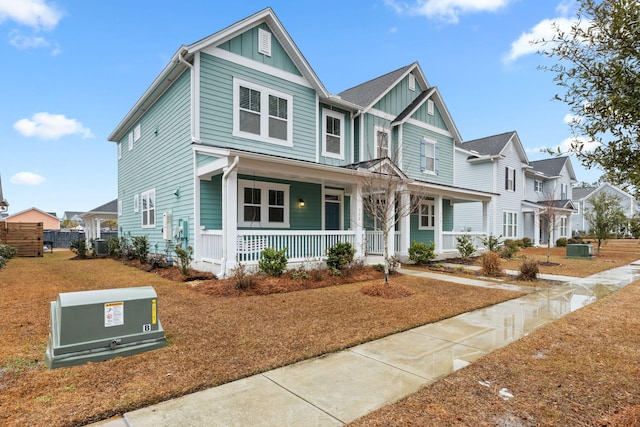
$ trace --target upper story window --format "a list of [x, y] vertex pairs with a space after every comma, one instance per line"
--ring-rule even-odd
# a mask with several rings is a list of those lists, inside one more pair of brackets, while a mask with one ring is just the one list
[[271, 183], [245, 180], [239, 180], [238, 214], [239, 218], [238, 225], [242, 227], [258, 227], [289, 228], [289, 186], [284, 184]]
[[141, 209], [142, 213], [142, 227], [155, 227], [155, 189], [147, 191], [140, 194], [142, 205]]
[[437, 149], [436, 142], [428, 139], [427, 138], [423, 138], [420, 143], [420, 167], [422, 172], [436, 174], [437, 172]]
[[323, 137], [322, 156], [340, 159], [344, 159], [345, 155], [344, 150], [344, 114], [339, 113], [329, 110], [323, 110]]
[[259, 27], [258, 32], [258, 52], [267, 56], [271, 56], [271, 33]]
[[390, 130], [379, 126], [375, 126], [376, 157], [377, 158], [391, 157], [390, 147], [391, 141], [391, 134]]
[[515, 168], [505, 167], [505, 190], [510, 191], [515, 191], [516, 187], [516, 172]]
[[408, 77], [408, 86], [409, 90], [414, 91], [415, 91], [415, 75], [412, 73], [410, 73]]
[[241, 137], [288, 146], [292, 146], [292, 115], [293, 97], [287, 94], [234, 78], [234, 124], [233, 135]]
[[427, 99], [427, 114], [431, 116], [433, 116], [435, 113], [435, 109], [433, 100], [429, 99], [428, 101]]
[[561, 200], [565, 200], [568, 199], [568, 185], [566, 184], [561, 184], [560, 187], [560, 198]]
[[419, 230], [430, 229], [435, 229], [435, 205], [434, 201], [428, 200], [424, 200], [420, 202], [419, 211]]
[[539, 180], [535, 180], [534, 183], [534, 191], [538, 193], [542, 193], [544, 190], [544, 185], [543, 181]]
[[128, 149], [130, 152], [133, 148], [134, 139], [134, 135], [133, 132], [130, 132], [128, 135]]

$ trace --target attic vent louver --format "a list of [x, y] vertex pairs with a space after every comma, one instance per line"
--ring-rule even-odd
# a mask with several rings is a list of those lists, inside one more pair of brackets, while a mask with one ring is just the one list
[[271, 56], [271, 33], [262, 29], [259, 29], [258, 34], [258, 52], [267, 56]]

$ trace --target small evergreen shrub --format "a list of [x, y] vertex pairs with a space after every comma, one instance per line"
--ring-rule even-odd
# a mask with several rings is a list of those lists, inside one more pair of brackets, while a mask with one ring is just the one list
[[513, 257], [520, 249], [518, 242], [513, 240], [508, 239], [504, 241], [504, 245], [501, 250], [500, 255], [502, 258], [509, 259], [513, 258]]
[[161, 268], [166, 268], [167, 266], [167, 260], [165, 255], [161, 254], [149, 254], [147, 258], [148, 263], [152, 269]]
[[340, 270], [350, 264], [353, 260], [354, 255], [355, 251], [351, 243], [345, 242], [339, 242], [327, 250], [327, 258], [326, 263], [330, 270], [331, 275], [331, 269], [335, 269]]
[[107, 238], [105, 242], [109, 256], [116, 258], [120, 257], [122, 253], [121, 248], [121, 240], [126, 241], [124, 237], [120, 239], [116, 236]]
[[583, 243], [582, 237], [578, 236], [575, 236], [572, 238], [567, 239], [567, 244], [579, 244]]
[[383, 272], [384, 270], [384, 264], [382, 264], [379, 263], [377, 264], [372, 265], [372, 266], [373, 269], [379, 272]]
[[147, 257], [149, 253], [149, 247], [148, 236], [144, 235], [145, 236], [132, 236], [131, 238], [133, 249], [135, 253], [135, 257], [139, 260], [141, 264], [147, 264]]
[[78, 258], [79, 258], [83, 259], [87, 257], [87, 253], [88, 251], [85, 239], [83, 238], [79, 238], [72, 241], [71, 241], [70, 245], [70, 249], [77, 254]]
[[536, 259], [532, 258], [523, 257], [520, 267], [520, 272], [518, 276], [518, 280], [530, 281], [534, 281], [538, 280], [539, 268], [539, 263]]
[[485, 253], [482, 257], [482, 263], [481, 274], [485, 276], [492, 277], [503, 277], [505, 274], [502, 268], [502, 262], [499, 254], [495, 252], [490, 251]]
[[178, 259], [180, 269], [183, 275], [188, 276], [189, 274], [189, 270], [190, 264], [193, 259], [193, 249], [190, 245], [186, 248], [182, 248], [181, 244], [179, 243], [174, 246], [173, 249]]
[[262, 250], [261, 257], [258, 263], [260, 270], [270, 276], [281, 276], [286, 269], [287, 265], [287, 259], [286, 254], [287, 248], [284, 248], [278, 251], [273, 248], [269, 247]]
[[522, 239], [523, 247], [526, 248], [532, 247], [533, 245], [531, 238], [527, 237], [523, 237]]
[[462, 260], [466, 261], [474, 253], [476, 248], [474, 247], [472, 235], [464, 234], [457, 237], [457, 243], [456, 247], [459, 253]]
[[411, 245], [408, 250], [409, 258], [413, 263], [420, 265], [427, 264], [436, 258], [435, 250], [435, 245], [433, 241], [429, 244], [417, 241], [412, 241]]
[[328, 269], [328, 273], [330, 276], [337, 277], [342, 276], [342, 274], [341, 270], [334, 267], [329, 267]]
[[489, 251], [494, 252], [498, 252], [499, 249], [501, 244], [501, 235], [497, 236], [490, 235], [488, 236], [480, 239], [486, 249]]
[[297, 268], [295, 270], [291, 271], [291, 275], [292, 279], [297, 280], [307, 280], [309, 279], [309, 275], [306, 270], [303, 264]]
[[232, 271], [235, 290], [245, 291], [253, 288], [257, 283], [256, 277], [250, 269], [245, 265], [247, 264], [238, 263]]
[[568, 240], [567, 239], [563, 237], [556, 240], [556, 247], [566, 247], [568, 242]]
[[5, 267], [7, 263], [7, 259], [2, 256], [0, 256], [0, 269], [4, 268]]
[[16, 256], [17, 252], [16, 248], [6, 244], [0, 244], [0, 257], [2, 257], [6, 260], [8, 260]]

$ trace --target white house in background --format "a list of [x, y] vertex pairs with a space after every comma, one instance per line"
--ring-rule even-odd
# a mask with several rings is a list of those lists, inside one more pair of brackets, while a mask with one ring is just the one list
[[116, 199], [87, 212], [80, 215], [80, 217], [84, 220], [85, 228], [85, 238], [88, 246], [92, 239], [101, 239], [101, 232], [104, 227], [104, 222], [108, 220], [118, 220], [118, 200]]
[[[557, 216], [552, 233], [552, 244], [560, 237], [569, 237], [571, 233], [570, 217], [574, 210], [571, 201], [571, 185], [577, 181], [570, 161], [566, 156], [530, 162], [516, 131], [511, 131], [500, 134], [465, 142], [456, 147], [456, 185], [495, 194], [488, 208], [489, 233], [507, 239], [530, 238], [535, 245], [546, 244], [546, 236], [547, 222], [545, 216], [546, 209], [553, 209]], [[455, 204], [454, 211], [454, 229], [471, 233], [481, 229], [478, 220], [481, 216], [482, 206], [477, 203]]]
[[603, 192], [614, 195], [620, 200], [620, 204], [625, 214], [628, 219], [632, 218], [638, 211], [638, 202], [632, 195], [609, 183], [605, 183], [597, 187], [596, 186], [580, 188], [573, 188], [573, 203], [577, 211], [572, 217], [572, 229], [576, 232], [589, 232], [590, 228], [590, 224], [584, 216], [585, 210], [590, 209], [589, 200], [596, 195]]

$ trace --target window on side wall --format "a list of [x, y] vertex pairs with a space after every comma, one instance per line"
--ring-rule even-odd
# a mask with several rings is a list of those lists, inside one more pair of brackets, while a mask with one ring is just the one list
[[503, 214], [503, 234], [502, 232], [504, 238], [516, 238], [518, 234], [518, 228], [517, 230], [518, 220], [518, 216], [517, 212], [504, 211]]
[[560, 198], [561, 200], [565, 200], [568, 199], [568, 185], [566, 184], [561, 184], [561, 191]]
[[322, 156], [333, 158], [344, 160], [344, 114], [328, 110], [323, 110], [323, 137]]
[[238, 217], [238, 225], [242, 227], [249, 227], [256, 228], [260, 227], [279, 228], [289, 228], [289, 185], [283, 184], [244, 180], [239, 180]]
[[155, 227], [155, 189], [140, 193], [141, 202], [142, 226], [144, 228], [150, 228]]
[[420, 143], [420, 163], [421, 171], [426, 173], [437, 174], [437, 149], [436, 142], [428, 139], [427, 138], [423, 138]]
[[559, 226], [560, 237], [566, 237], [567, 235], [567, 217], [565, 216], [561, 216], [560, 219], [560, 228]]
[[516, 187], [516, 172], [515, 168], [505, 167], [505, 190], [510, 191], [515, 191]]
[[375, 126], [374, 130], [375, 132], [376, 158], [390, 157], [391, 153], [390, 151], [391, 135], [390, 130], [380, 126]]
[[435, 217], [435, 205], [434, 201], [428, 200], [424, 200], [420, 202], [419, 209], [419, 224], [418, 229], [423, 230], [428, 230], [435, 228], [436, 215]]
[[292, 146], [292, 116], [293, 96], [268, 88], [234, 78], [234, 124], [233, 132], [234, 136], [282, 145]]
[[543, 181], [539, 180], [535, 180], [534, 183], [534, 191], [538, 193], [542, 193], [544, 190], [544, 186]]

